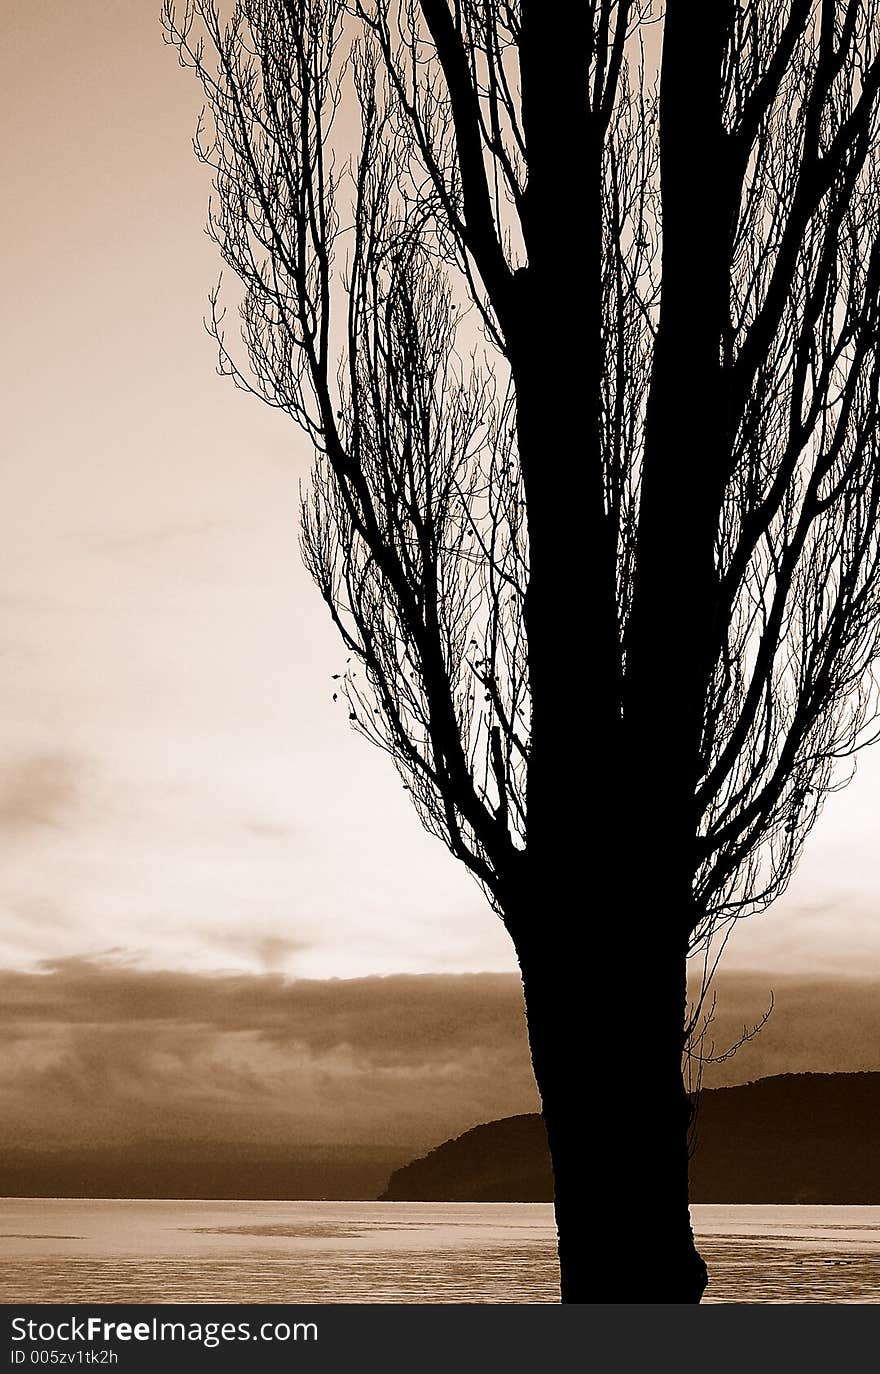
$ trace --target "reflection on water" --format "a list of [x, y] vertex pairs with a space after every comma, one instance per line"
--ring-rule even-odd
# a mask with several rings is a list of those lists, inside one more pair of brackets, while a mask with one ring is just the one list
[[[406, 1303], [552, 1303], [558, 1299], [552, 1208], [543, 1204], [467, 1204], [61, 1200], [0, 1199], [0, 1298], [1, 1302], [270, 1303], [309, 1302]], [[880, 1207], [694, 1207], [699, 1244], [713, 1277], [706, 1301], [721, 1303], [880, 1303]]]
[[702, 1206], [692, 1208], [700, 1249], [710, 1269], [711, 1283], [704, 1300], [713, 1302], [766, 1303], [880, 1303], [880, 1207], [835, 1206]]

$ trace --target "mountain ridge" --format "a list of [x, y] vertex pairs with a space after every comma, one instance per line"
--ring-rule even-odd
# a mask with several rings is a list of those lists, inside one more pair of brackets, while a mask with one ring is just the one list
[[[732, 1203], [880, 1204], [880, 1072], [851, 1073], [781, 1074], [730, 1087], [707, 1089], [700, 1094], [690, 1175], [692, 1202]], [[394, 1171], [379, 1201], [552, 1201], [552, 1177], [542, 1119], [538, 1114], [526, 1114], [481, 1124]]]

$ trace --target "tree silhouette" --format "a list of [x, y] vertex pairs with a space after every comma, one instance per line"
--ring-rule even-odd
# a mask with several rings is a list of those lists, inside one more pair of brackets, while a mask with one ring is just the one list
[[[684, 1050], [693, 1049], [702, 1000], [731, 920], [763, 908], [784, 889], [825, 795], [847, 777], [837, 766], [870, 737], [880, 622], [878, 408], [880, 316], [879, 0], [669, 0], [662, 14], [632, 0], [549, 5], [532, 0], [239, 0], [226, 22], [209, 0], [164, 9], [165, 35], [200, 79], [208, 103], [195, 146], [215, 175], [208, 229], [244, 287], [241, 320], [249, 363], [236, 362], [216, 296], [211, 301], [222, 370], [303, 427], [318, 456], [303, 507], [302, 551], [351, 657], [339, 684], [355, 727], [391, 755], [424, 823], [476, 877], [510, 933], [522, 971], [531, 1049], [552, 1154], [564, 1301], [699, 1302], [707, 1278], [689, 1226]], [[687, 958], [696, 954], [705, 976], [695, 1004], [687, 1002]]]

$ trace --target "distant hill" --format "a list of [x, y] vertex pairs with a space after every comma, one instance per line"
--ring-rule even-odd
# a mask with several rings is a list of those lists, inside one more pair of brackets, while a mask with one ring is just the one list
[[[691, 1200], [710, 1203], [794, 1203], [880, 1204], [880, 1073], [782, 1075], [735, 1087], [706, 1090], [701, 1094], [691, 1178]], [[552, 1181], [543, 1122], [539, 1115], [522, 1115], [480, 1125], [393, 1172], [380, 1200], [471, 1201], [549, 1201], [552, 1197]]]
[[552, 1201], [552, 1178], [544, 1124], [540, 1115], [528, 1113], [480, 1125], [442, 1144], [425, 1156], [415, 1160], [392, 1173], [380, 1200], [459, 1201]]

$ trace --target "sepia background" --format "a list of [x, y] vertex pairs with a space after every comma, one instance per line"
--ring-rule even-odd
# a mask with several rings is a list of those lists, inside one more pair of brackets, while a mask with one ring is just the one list
[[[0, 1147], [37, 1152], [146, 1142], [256, 1141], [351, 1150], [386, 1144], [406, 1154], [476, 1123], [535, 1107], [512, 948], [477, 888], [438, 843], [424, 836], [394, 770], [348, 730], [345, 707], [332, 703], [332, 677], [345, 660], [296, 549], [298, 486], [310, 456], [294, 427], [217, 380], [201, 319], [218, 264], [202, 228], [208, 188], [189, 147], [198, 109], [196, 89], [161, 42], [157, 0], [5, 1], [2, 63], [4, 316], [0, 672]], [[831, 800], [786, 898], [733, 935], [719, 987], [718, 1043], [777, 1001], [769, 1027], [706, 1081], [735, 1082], [781, 1071], [876, 1069], [876, 999], [880, 968], [880, 746], [847, 792]]]

